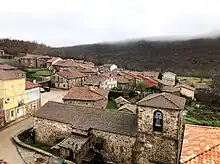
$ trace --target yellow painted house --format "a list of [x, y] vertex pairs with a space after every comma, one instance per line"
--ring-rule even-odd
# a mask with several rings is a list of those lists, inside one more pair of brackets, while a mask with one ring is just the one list
[[1, 104], [1, 108], [4, 112], [5, 121], [6, 123], [14, 120], [24, 115], [25, 115], [25, 106], [24, 101], [26, 96], [25, 95], [25, 75], [22, 71], [16, 70], [0, 70], [0, 90]]

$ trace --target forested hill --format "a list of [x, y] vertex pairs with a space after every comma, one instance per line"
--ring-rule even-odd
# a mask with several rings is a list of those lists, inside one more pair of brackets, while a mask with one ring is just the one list
[[220, 38], [215, 39], [197, 39], [185, 41], [145, 41], [143, 40], [119, 43], [109, 44], [105, 43], [74, 46], [70, 47], [52, 48], [46, 46], [42, 44], [38, 44], [33, 42], [28, 42], [13, 40], [3, 39], [5, 40], [0, 40], [0, 49], [4, 49], [8, 53], [18, 54], [25, 51], [29, 52], [53, 55], [58, 55], [64, 57], [75, 57], [93, 61], [100, 64], [103, 63], [115, 63], [121, 67], [138, 70], [159, 70], [163, 71], [168, 70], [172, 71], [181, 75], [194, 75], [211, 76], [216, 73], [220, 72]]

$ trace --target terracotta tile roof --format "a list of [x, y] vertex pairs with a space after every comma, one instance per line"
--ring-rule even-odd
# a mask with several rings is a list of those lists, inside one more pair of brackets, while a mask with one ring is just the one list
[[81, 70], [80, 71], [80, 72], [85, 73], [97, 73], [98, 71], [92, 68], [85, 68]]
[[99, 85], [99, 84], [104, 82], [104, 81], [108, 79], [107, 77], [99, 75], [90, 75], [92, 76], [88, 76], [88, 77], [84, 82], [84, 84], [89, 85]]
[[94, 101], [101, 100], [107, 97], [108, 93], [108, 91], [106, 90], [101, 89], [97, 88], [83, 87], [74, 87], [72, 88], [71, 88], [67, 94], [63, 97], [63, 100], [80, 100], [84, 101], [87, 100]]
[[52, 65], [56, 66], [62, 66], [62, 64], [66, 61], [64, 60], [60, 60], [58, 61]]
[[171, 109], [180, 110], [184, 108], [186, 99], [182, 97], [178, 96], [168, 93], [154, 93], [156, 94], [151, 94], [141, 100], [137, 102], [137, 105], [148, 106], [152, 107], [165, 108]]
[[47, 60], [47, 63], [52, 63], [58, 59], [60, 58], [58, 57], [52, 57], [51, 59]]
[[220, 128], [218, 127], [203, 126], [186, 124], [185, 127], [184, 137], [183, 142], [181, 156], [181, 163], [184, 164], [219, 164], [220, 162]]
[[117, 76], [116, 78], [118, 83], [121, 84], [126, 84], [130, 83], [130, 80], [128, 78], [121, 76]]
[[159, 72], [151, 71], [147, 71], [142, 73], [145, 77], [151, 77], [158, 78]]
[[121, 96], [120, 96], [115, 99], [115, 103], [118, 104], [123, 105], [127, 103], [131, 103], [130, 102]]
[[175, 87], [178, 88], [185, 88], [192, 91], [195, 91], [195, 88], [185, 84], [181, 84]]
[[6, 64], [0, 64], [0, 70], [16, 70], [17, 68], [13, 66]]
[[0, 70], [0, 80], [9, 80], [18, 79], [25, 78], [25, 73], [23, 71], [17, 70]]
[[71, 79], [80, 78], [86, 77], [88, 76], [80, 72], [76, 71], [65, 70], [67, 71], [62, 71], [55, 73], [58, 75], [63, 77], [67, 79]]
[[118, 109], [118, 111], [122, 111], [126, 110], [134, 114], [136, 114], [136, 110], [137, 106], [133, 104], [128, 103], [126, 104], [125, 104]]
[[24, 56], [19, 58], [24, 59], [34, 59], [35, 57], [35, 59], [39, 57], [40, 57], [40, 55], [32, 54], [27, 54]]
[[42, 86], [40, 84], [36, 84], [29, 81], [25, 81], [25, 89], [29, 89], [38, 87]]
[[89, 130], [90, 128], [115, 133], [131, 136], [135, 136], [136, 135], [137, 127], [137, 120], [135, 115], [133, 114], [129, 114], [121, 112], [108, 112], [107, 110], [103, 110], [94, 108], [79, 106], [75, 106], [68, 104], [53, 102], [49, 101], [51, 102], [48, 102], [42, 107], [34, 114], [34, 117], [39, 117], [39, 118], [51, 120], [67, 124], [70, 124], [75, 128], [83, 130]]
[[179, 92], [180, 90], [180, 88], [169, 86], [165, 86], [162, 88], [162, 92], [166, 92], [170, 93]]

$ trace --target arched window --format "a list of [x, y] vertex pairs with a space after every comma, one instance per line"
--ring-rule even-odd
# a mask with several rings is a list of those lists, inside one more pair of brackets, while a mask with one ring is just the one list
[[156, 110], [153, 115], [153, 131], [155, 131], [162, 132], [163, 128], [163, 113], [161, 111], [157, 110]]

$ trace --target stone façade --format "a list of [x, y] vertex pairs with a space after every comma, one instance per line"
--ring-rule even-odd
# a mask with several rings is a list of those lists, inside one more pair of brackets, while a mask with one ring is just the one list
[[[173, 109], [160, 106], [155, 105], [156, 107], [144, 105], [138, 105], [137, 110], [137, 120], [138, 124], [137, 135], [132, 155], [134, 164], [150, 164], [154, 163], [159, 164], [176, 164], [179, 162], [181, 147], [181, 142], [183, 130], [182, 129], [181, 113], [181, 109]], [[155, 111], [160, 111], [163, 115], [163, 122], [162, 131], [156, 131], [153, 129], [154, 125], [153, 121], [154, 119], [154, 115]], [[165, 105], [170, 107], [170, 102]], [[152, 102], [152, 97], [148, 100]], [[160, 96], [160, 100], [164, 100]], [[186, 103], [182, 100], [182, 104]]]
[[91, 131], [94, 136], [103, 138], [104, 140], [104, 150], [113, 157], [114, 157], [117, 162], [123, 164], [131, 164], [132, 150], [133, 147], [135, 142], [135, 137], [122, 135], [113, 133], [107, 132], [102, 131], [93, 129], [92, 131]]

